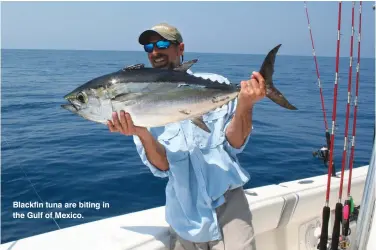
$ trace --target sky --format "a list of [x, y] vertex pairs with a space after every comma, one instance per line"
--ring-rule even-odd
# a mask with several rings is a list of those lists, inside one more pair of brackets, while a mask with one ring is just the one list
[[[304, 2], [168, 2], [2, 2], [1, 9], [1, 47], [11, 49], [58, 49], [142, 51], [142, 47], [138, 43], [138, 37], [141, 32], [160, 22], [167, 22], [177, 27], [181, 32], [184, 40], [186, 52], [231, 53], [250, 54], [264, 54], [278, 44], [282, 44], [280, 55], [312, 55], [312, 48], [304, 6]], [[338, 2], [308, 2], [307, 4], [317, 56], [335, 56], [337, 41]], [[375, 58], [375, 12], [372, 8], [374, 1], [363, 2], [362, 14], [361, 57]], [[342, 5], [341, 40], [341, 56], [349, 56], [350, 52], [351, 18], [351, 2], [344, 1]], [[357, 34], [359, 18], [359, 1], [355, 6], [355, 34]], [[357, 35], [354, 35], [354, 56], [357, 50]]]

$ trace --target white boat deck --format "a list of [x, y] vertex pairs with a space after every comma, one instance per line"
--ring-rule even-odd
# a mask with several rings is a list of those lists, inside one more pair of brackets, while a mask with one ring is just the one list
[[[291, 250], [316, 249], [317, 241], [314, 236], [315, 226], [320, 226], [327, 182], [327, 175], [320, 176], [260, 187], [245, 190], [246, 194], [253, 217], [253, 224], [255, 229], [257, 249], [278, 250]], [[169, 234], [168, 225], [165, 221], [164, 206], [123, 215], [53, 231], [0, 245], [0, 250], [53, 250], [82, 249], [99, 250], [154, 249], [168, 249], [169, 241]], [[360, 204], [362, 197], [368, 166], [353, 169], [352, 188], [352, 195], [356, 206]], [[334, 216], [333, 212], [337, 199], [340, 179], [333, 177], [331, 183], [330, 206], [332, 210], [329, 226], [329, 231], [331, 236], [332, 222]], [[348, 172], [345, 171], [344, 191], [347, 187]], [[355, 235], [355, 226], [353, 222], [351, 236]]]

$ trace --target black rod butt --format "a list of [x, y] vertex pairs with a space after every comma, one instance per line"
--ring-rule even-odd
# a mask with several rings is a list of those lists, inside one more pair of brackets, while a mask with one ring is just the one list
[[327, 250], [328, 232], [328, 226], [330, 214], [330, 208], [326, 206], [323, 208], [322, 219], [322, 225], [320, 239], [319, 250]]
[[342, 203], [338, 203], [336, 204], [335, 215], [335, 219], [333, 228], [331, 245], [331, 249], [338, 249], [340, 232], [340, 227], [342, 219], [342, 211], [343, 207]]

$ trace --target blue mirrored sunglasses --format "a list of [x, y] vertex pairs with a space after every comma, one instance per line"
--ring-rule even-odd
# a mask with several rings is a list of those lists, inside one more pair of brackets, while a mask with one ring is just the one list
[[159, 41], [152, 43], [151, 43], [144, 45], [144, 48], [145, 52], [150, 53], [153, 51], [155, 45], [158, 49], [166, 49], [170, 47], [170, 46], [173, 42], [166, 40], [159, 40]]

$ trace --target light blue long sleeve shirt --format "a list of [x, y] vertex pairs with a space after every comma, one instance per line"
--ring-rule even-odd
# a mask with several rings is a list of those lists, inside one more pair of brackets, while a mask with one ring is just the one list
[[[249, 174], [240, 166], [236, 155], [242, 151], [248, 142], [249, 134], [243, 146], [238, 149], [231, 146], [225, 135], [226, 128], [230, 123], [235, 111], [237, 99], [203, 116], [204, 121], [211, 131], [210, 135], [195, 125], [189, 120], [148, 129], [154, 137], [165, 147], [169, 166], [168, 171], [161, 171], [149, 162], [146, 156], [144, 147], [137, 136], [133, 137], [138, 152], [142, 161], [156, 177], [169, 178], [166, 188], [166, 221], [180, 237], [193, 242], [205, 242], [222, 239], [221, 231], [218, 222], [215, 208], [223, 204], [225, 200], [223, 195], [227, 191], [244, 185], [250, 178]], [[193, 75], [230, 85], [229, 80], [217, 74], [197, 73]], [[189, 69], [188, 73], [192, 73]]]

